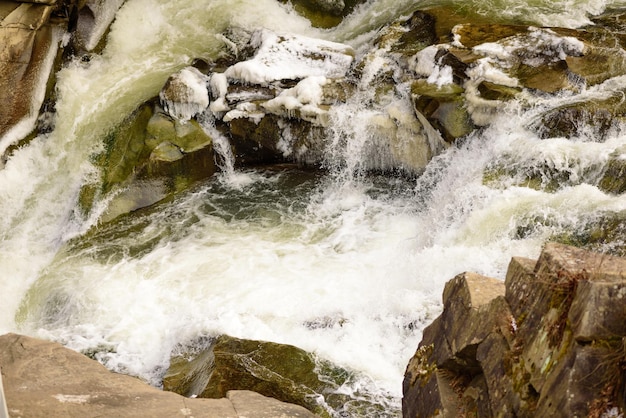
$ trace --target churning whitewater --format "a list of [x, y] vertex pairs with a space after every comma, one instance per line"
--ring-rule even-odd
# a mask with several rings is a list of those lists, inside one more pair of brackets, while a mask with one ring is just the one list
[[[411, 178], [366, 174], [361, 168], [365, 159], [374, 158], [364, 145], [368, 138], [362, 123], [368, 110], [355, 99], [332, 109], [330, 131], [338, 138], [327, 151], [324, 170], [316, 171], [287, 167], [235, 170], [224, 146], [224, 171], [179, 196], [109, 224], [98, 224], [109, 202], [105, 197], [86, 218], [77, 207], [80, 188], [100, 180], [90, 158], [102, 148], [102, 137], [144, 101], [158, 94], [168, 76], [198, 57], [212, 59], [225, 45], [218, 34], [231, 25], [296, 34], [350, 45], [359, 55], [380, 25], [434, 2], [373, 0], [361, 6], [334, 29], [318, 30], [288, 7], [273, 0], [175, 0], [128, 0], [117, 13], [103, 54], [86, 63], [77, 59], [58, 73], [58, 101], [54, 130], [14, 152], [0, 171], [0, 269], [6, 278], [0, 283], [3, 305], [0, 315], [0, 333], [14, 331], [58, 341], [76, 350], [98, 351], [98, 359], [110, 369], [136, 375], [158, 386], [174, 346], [202, 335], [226, 335], [292, 344], [354, 372], [356, 377], [339, 390], [382, 404], [392, 417], [399, 414], [402, 376], [407, 362], [417, 346], [424, 327], [440, 313], [441, 292], [446, 281], [465, 270], [502, 278], [511, 256], [536, 257], [548, 237], [592, 221], [602, 212], [626, 211], [626, 198], [605, 194], [590, 184], [610, 155], [626, 145], [626, 136], [620, 125], [611, 130], [603, 142], [595, 142], [593, 129], [583, 130], [578, 138], [543, 141], [528, 128], [542, 111], [589, 97], [608, 98], [616, 88], [626, 89], [626, 78], [620, 76], [576, 95], [539, 98], [526, 110], [514, 103], [499, 110], [492, 123], [432, 160], [421, 177]], [[519, 22], [575, 28], [589, 23], [589, 16], [626, 3], [603, 1], [450, 1], [445, 3], [484, 15], [496, 22]], [[519, 186], [515, 178], [499, 178], [497, 187], [485, 185], [484, 172], [496, 166], [517, 169], [543, 167], [567, 171], [572, 184], [554, 193]]]

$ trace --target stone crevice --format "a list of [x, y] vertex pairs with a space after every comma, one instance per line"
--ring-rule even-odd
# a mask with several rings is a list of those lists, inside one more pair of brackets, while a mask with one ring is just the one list
[[[407, 368], [403, 385], [403, 417], [455, 416], [518, 417], [553, 416], [601, 416], [611, 410], [623, 414], [626, 401], [623, 395], [625, 354], [623, 346], [626, 334], [626, 307], [623, 296], [626, 291], [626, 259], [599, 254], [560, 244], [547, 243], [537, 261], [513, 257], [508, 269], [505, 282], [471, 273], [460, 274], [445, 285], [443, 313], [425, 331], [418, 349]], [[486, 296], [477, 303], [476, 295]]]

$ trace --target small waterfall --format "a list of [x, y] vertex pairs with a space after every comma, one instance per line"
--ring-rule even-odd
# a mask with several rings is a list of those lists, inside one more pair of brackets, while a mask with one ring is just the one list
[[[544, 241], [600, 219], [604, 213], [625, 212], [625, 196], [603, 193], [596, 185], [611, 155], [626, 147], [625, 126], [618, 124], [599, 142], [592, 125], [580, 130], [579, 137], [542, 139], [534, 126], [548, 110], [591, 98], [604, 99], [626, 88], [621, 76], [577, 93], [537, 97], [498, 108], [491, 122], [450, 148], [424, 118], [414, 117], [408, 87], [394, 79], [394, 90], [380, 89], [380, 74], [394, 64], [372, 55], [352, 98], [331, 108], [324, 164], [327, 173], [295, 169], [236, 169], [230, 142], [218, 130], [209, 111], [197, 118], [212, 139], [222, 173], [178, 196], [84, 233], [97, 219], [76, 216], [79, 187], [100, 178], [89, 160], [102, 146], [102, 137], [136, 106], [156, 94], [170, 74], [187, 65], [191, 57], [215, 58], [221, 49], [218, 33], [230, 24], [285, 30], [349, 43], [360, 51], [381, 24], [416, 7], [415, 1], [367, 1], [334, 30], [318, 30], [283, 4], [269, 0], [214, 1], [204, 5], [193, 1], [128, 0], [118, 14], [105, 52], [88, 63], [72, 62], [59, 75], [59, 104], [55, 131], [14, 152], [0, 176], [0, 270], [12, 279], [0, 282], [0, 292], [8, 301], [0, 314], [0, 329], [30, 334], [59, 341], [76, 350], [92, 351], [110, 369], [137, 375], [158, 386], [173, 346], [201, 335], [221, 334], [294, 344], [350, 370], [360, 377], [339, 391], [356, 399], [368, 398], [398, 416], [403, 371], [426, 326], [439, 313], [441, 292], [446, 281], [465, 270], [501, 278], [511, 256], [536, 257]], [[522, 8], [478, 0], [428, 3], [468, 7], [507, 19], [531, 9], [569, 22], [569, 27], [582, 23], [590, 10], [601, 9], [606, 2], [586, 2], [582, 12], [567, 2], [514, 2]], [[410, 148], [407, 138], [420, 138], [420, 147]], [[409, 175], [397, 176], [389, 167], [400, 167]]]

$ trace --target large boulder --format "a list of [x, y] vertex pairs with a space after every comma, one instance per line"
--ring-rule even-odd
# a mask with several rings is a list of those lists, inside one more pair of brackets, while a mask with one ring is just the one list
[[185, 396], [204, 398], [222, 398], [231, 390], [251, 390], [283, 401], [300, 405], [322, 416], [330, 416], [320, 399], [338, 388], [338, 384], [329, 380], [320, 378], [318, 364], [312, 355], [294, 346], [261, 341], [239, 339], [224, 335], [217, 338], [198, 342], [180, 350], [171, 357], [170, 366], [163, 379], [164, 390], [172, 391]]
[[47, 83], [52, 71], [63, 32], [63, 25], [51, 24], [51, 17], [56, 5], [2, 1], [0, 7], [0, 72], [0, 157], [9, 146], [25, 137], [34, 129], [40, 109], [45, 99]]
[[626, 358], [624, 349], [626, 340], [626, 259], [603, 255], [560, 244], [552, 243], [546, 245], [538, 260], [512, 258], [505, 282], [468, 273], [458, 276], [445, 286], [443, 312], [424, 332], [423, 339], [407, 367], [403, 384], [403, 414], [408, 417], [453, 416], [469, 415], [501, 417], [512, 416], [601, 416], [609, 413], [619, 417], [626, 407]]
[[0, 335], [0, 366], [8, 411], [11, 417], [45, 418], [111, 416], [164, 418], [179, 417], [228, 418], [266, 418], [283, 416], [313, 418], [314, 414], [297, 405], [289, 404], [248, 391], [230, 391], [222, 399], [190, 399], [171, 392], [165, 392], [150, 386], [136, 378], [111, 372], [99, 363], [81, 354], [63, 347], [59, 344], [15, 334]]
[[111, 130], [105, 139], [105, 150], [93, 158], [95, 163], [100, 168], [102, 179], [99, 186], [86, 185], [81, 192], [80, 203], [85, 212], [92, 210], [94, 202], [115, 191], [115, 195], [110, 202], [106, 211], [99, 220], [106, 222], [120, 215], [152, 204], [167, 197], [184, 190], [197, 181], [208, 178], [216, 172], [215, 158], [212, 139], [196, 120], [180, 120], [170, 117], [157, 103], [149, 102], [140, 107], [118, 126]]

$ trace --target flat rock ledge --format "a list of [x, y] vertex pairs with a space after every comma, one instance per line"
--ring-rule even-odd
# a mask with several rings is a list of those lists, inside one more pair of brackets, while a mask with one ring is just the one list
[[441, 315], [424, 330], [423, 338], [407, 367], [403, 383], [403, 417], [624, 417], [626, 398], [626, 259], [599, 254], [560, 244], [548, 243], [537, 260], [512, 258], [504, 281], [471, 273], [460, 274], [446, 284], [443, 294], [444, 309]]
[[99, 363], [59, 344], [15, 334], [0, 335], [0, 367], [9, 416], [13, 418], [96, 417], [144, 417], [245, 418], [317, 417], [301, 406], [286, 403], [249, 391], [229, 391], [225, 399], [190, 399], [171, 392], [166, 392], [150, 386], [136, 378], [111, 372]]

